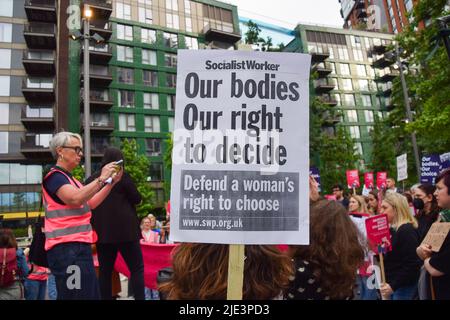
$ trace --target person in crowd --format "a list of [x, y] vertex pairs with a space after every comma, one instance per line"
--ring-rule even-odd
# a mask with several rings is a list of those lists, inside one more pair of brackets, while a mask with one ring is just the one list
[[393, 193], [399, 192], [397, 190], [396, 184], [396, 181], [392, 178], [387, 178], [386, 181], [386, 194]]
[[[101, 296], [104, 300], [112, 300], [112, 276], [117, 253], [120, 252], [130, 271], [130, 279], [129, 283], [132, 288], [135, 300], [144, 300], [144, 266], [140, 243], [141, 234], [140, 236], [139, 220], [136, 210], [136, 206], [143, 200], [130, 175], [126, 171], [125, 163], [122, 161], [122, 178], [113, 188], [109, 194], [99, 206], [93, 210], [93, 215], [91, 221], [92, 225], [98, 236], [98, 240], [96, 245], [99, 264], [99, 281]], [[108, 147], [105, 151], [101, 164], [101, 170], [110, 163], [125, 159], [121, 150], [113, 147]], [[88, 178], [86, 183], [90, 183], [102, 175], [100, 170]]]
[[414, 199], [410, 192], [408, 191], [404, 192], [401, 194], [406, 198], [408, 205], [411, 216], [414, 217], [416, 216], [416, 209], [414, 207]]
[[345, 197], [344, 196], [344, 190], [342, 186], [343, 185], [337, 184], [333, 186], [332, 191], [333, 195], [336, 197], [336, 201], [343, 205], [347, 210], [349, 205], [349, 200]]
[[439, 215], [440, 210], [435, 196], [434, 195], [436, 189], [433, 185], [427, 184], [422, 184], [417, 187], [415, 191], [415, 195], [413, 200], [413, 204], [414, 208], [417, 212], [416, 217], [418, 224], [419, 241], [421, 242], [425, 237], [429, 230], [431, 226], [437, 219]]
[[[43, 180], [43, 200], [45, 212], [45, 232], [46, 238], [45, 245], [50, 271], [55, 276], [58, 300], [75, 299], [100, 299], [99, 289], [92, 258], [91, 245], [97, 240], [97, 236], [91, 225], [91, 211], [101, 204], [122, 177], [122, 171], [115, 175], [111, 184], [106, 183], [107, 179], [112, 176], [116, 168], [113, 162], [107, 164], [103, 167], [100, 176], [85, 186], [72, 176], [71, 172], [79, 165], [83, 154], [81, 135], [69, 132], [58, 132], [50, 142], [50, 149], [56, 160], [56, 165], [51, 168], [50, 172], [46, 174]], [[75, 265], [81, 274], [80, 285], [73, 288], [67, 285], [69, 277], [73, 275]]]
[[367, 204], [369, 212], [371, 215], [375, 215], [379, 214], [379, 210], [378, 206], [379, 202], [378, 193], [374, 191], [370, 191], [368, 195], [368, 200]]
[[[228, 267], [229, 245], [219, 244], [187, 243], [182, 243], [174, 249], [173, 262], [173, 274], [171, 279], [161, 284], [159, 289], [163, 296], [170, 300], [194, 300], [223, 300], [227, 298]], [[293, 267], [290, 258], [275, 246], [265, 245], [245, 245], [243, 300], [256, 300], [281, 299], [283, 291], [289, 286], [289, 278], [293, 273]]]
[[416, 220], [411, 216], [406, 198], [401, 194], [392, 192], [387, 194], [381, 205], [381, 213], [387, 214], [388, 220], [390, 226], [392, 251], [386, 253], [385, 258], [385, 265], [386, 283], [382, 283], [380, 287], [381, 293], [385, 299], [400, 300], [411, 300], [415, 298], [417, 294], [417, 286], [421, 264], [416, 254], [416, 248], [419, 243]]
[[33, 264], [31, 264], [30, 270], [29, 274], [24, 281], [25, 295], [25, 300], [45, 300], [46, 296], [48, 276], [49, 272], [48, 268], [40, 266]]
[[157, 219], [153, 214], [148, 214], [148, 216], [146, 216], [150, 219], [151, 225], [151, 229], [156, 232], [160, 233], [162, 225], [163, 224], [159, 221]]
[[[431, 246], [424, 244], [417, 248], [417, 255], [423, 260], [425, 269], [432, 277], [433, 298], [440, 300], [450, 300], [450, 232], [446, 237], [439, 251], [434, 253], [431, 249]], [[439, 207], [443, 209], [440, 213], [438, 219], [439, 222], [450, 222], [450, 169], [443, 170], [436, 179], [436, 188], [435, 195]]]
[[170, 236], [170, 219], [168, 219], [163, 225], [161, 230], [160, 241], [158, 241], [162, 244], [173, 244], [173, 241], [171, 241]]
[[365, 200], [362, 196], [356, 195], [352, 195], [351, 197], [350, 195], [348, 210], [349, 208], [349, 213], [356, 213], [365, 214], [369, 214], [369, 210], [367, 208]]
[[356, 270], [363, 264], [364, 252], [359, 241], [359, 233], [343, 206], [334, 201], [320, 200], [311, 204], [310, 227], [310, 246], [291, 246], [290, 255], [294, 259], [295, 269], [295, 274], [285, 295], [288, 300], [293, 299], [303, 300], [312, 299], [322, 300], [335, 299], [353, 299], [353, 292], [356, 281]]
[[418, 189], [416, 188], [422, 184], [418, 183], [415, 183], [417, 184], [412, 185], [410, 189], [410, 192], [413, 198], [415, 197], [415, 191]]
[[144, 243], [158, 243], [159, 241], [159, 233], [155, 231], [151, 228], [152, 223], [150, 218], [146, 217], [144, 217], [141, 221], [140, 227], [141, 229], [142, 240], [140, 240]]
[[24, 300], [24, 288], [23, 284], [24, 278], [28, 275], [29, 271], [24, 251], [25, 250], [19, 249], [12, 229], [0, 228], [0, 268], [2, 272], [0, 286], [0, 300]]

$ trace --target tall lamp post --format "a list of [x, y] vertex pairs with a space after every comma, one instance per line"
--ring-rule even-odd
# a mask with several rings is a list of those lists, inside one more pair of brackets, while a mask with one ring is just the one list
[[89, 22], [92, 17], [92, 10], [85, 4], [83, 12], [83, 33], [82, 35], [78, 29], [70, 33], [70, 37], [74, 40], [83, 40], [84, 52], [83, 51], [84, 57], [83, 61], [84, 65], [83, 79], [84, 85], [84, 147], [85, 169], [85, 177], [89, 177], [91, 174], [91, 150], [90, 127], [90, 81], [89, 83], [90, 72], [89, 68], [90, 64], [89, 48], [91, 39], [95, 40], [97, 44], [106, 41], [101, 36], [96, 33], [92, 36], [90, 36], [90, 24]]

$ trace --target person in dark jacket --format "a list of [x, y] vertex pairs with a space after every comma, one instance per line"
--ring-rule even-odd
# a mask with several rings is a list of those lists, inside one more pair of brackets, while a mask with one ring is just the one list
[[[91, 223], [98, 236], [97, 247], [97, 251], [99, 263], [99, 282], [101, 295], [102, 299], [108, 300], [112, 300], [112, 286], [111, 279], [115, 261], [118, 252], [120, 252], [129, 269], [131, 274], [129, 283], [134, 293], [135, 300], [144, 300], [144, 267], [142, 254], [140, 244], [140, 232], [139, 221], [136, 211], [136, 207], [142, 200], [141, 196], [131, 178], [123, 166], [124, 173], [121, 181], [115, 185], [108, 197], [93, 212]], [[113, 161], [123, 160], [123, 154], [118, 148], [111, 148], [106, 149], [102, 162], [102, 166]], [[97, 178], [100, 172], [97, 172], [87, 179], [87, 183]]]
[[386, 283], [381, 284], [380, 290], [383, 297], [388, 299], [397, 300], [413, 300], [417, 295], [417, 285], [419, 277], [421, 262], [416, 253], [416, 249], [419, 243], [419, 236], [417, 230], [417, 223], [410, 213], [408, 203], [405, 197], [398, 193], [391, 192], [387, 194], [381, 205], [381, 213], [387, 214], [389, 223], [391, 227], [391, 236], [392, 250], [385, 255], [385, 265]]
[[420, 243], [424, 239], [429, 230], [431, 226], [437, 219], [439, 215], [439, 209], [437, 201], [434, 195], [436, 188], [432, 185], [426, 184], [422, 184], [415, 189], [413, 204], [415, 209], [418, 210], [416, 217], [418, 222], [418, 230]]

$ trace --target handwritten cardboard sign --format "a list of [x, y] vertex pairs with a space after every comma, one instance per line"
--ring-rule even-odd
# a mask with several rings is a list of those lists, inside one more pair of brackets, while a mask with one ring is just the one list
[[431, 250], [435, 252], [439, 252], [441, 247], [447, 236], [450, 230], [450, 222], [443, 223], [437, 222], [433, 223], [422, 243], [423, 244], [431, 245], [432, 249]]
[[370, 244], [372, 251], [376, 253], [376, 254], [385, 253], [392, 250], [391, 237], [388, 220], [386, 214], [382, 214], [365, 219], [367, 234], [367, 238]]

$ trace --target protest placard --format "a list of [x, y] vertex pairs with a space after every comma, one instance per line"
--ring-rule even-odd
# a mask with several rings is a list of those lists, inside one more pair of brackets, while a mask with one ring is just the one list
[[422, 242], [422, 244], [430, 245], [431, 246], [431, 250], [435, 252], [439, 252], [442, 245], [448, 234], [450, 230], [450, 222], [437, 222], [433, 223], [426, 236]]
[[397, 170], [397, 181], [402, 181], [407, 179], [408, 178], [407, 165], [407, 155], [406, 153], [401, 155], [396, 158]]
[[315, 180], [318, 184], [318, 190], [320, 193], [321, 189], [321, 186], [320, 173], [318, 168], [316, 167], [310, 167], [310, 174]]
[[349, 189], [356, 188], [360, 187], [359, 175], [358, 170], [347, 170], [346, 173], [347, 180], [347, 184]]
[[441, 165], [440, 160], [440, 155], [438, 154], [431, 154], [429, 155], [424, 155], [422, 156], [421, 167], [421, 173], [420, 182], [423, 184], [435, 184], [435, 180], [436, 178], [439, 174]]
[[377, 172], [377, 177], [376, 179], [377, 187], [379, 190], [386, 189], [387, 172]]
[[310, 56], [296, 53], [267, 53], [261, 52], [204, 50], [206, 51], [178, 50], [177, 94], [173, 151], [172, 157], [171, 212], [171, 237], [173, 241], [237, 244], [309, 244], [309, 80]]
[[387, 216], [386, 214], [381, 214], [366, 219], [365, 221], [367, 233], [367, 238], [371, 246], [372, 251], [376, 253], [385, 253], [392, 250], [391, 238]]
[[373, 189], [374, 187], [374, 176], [373, 172], [368, 172], [364, 173], [364, 184], [367, 189]]

